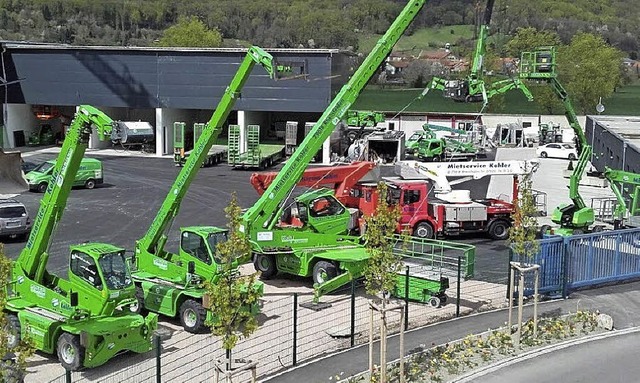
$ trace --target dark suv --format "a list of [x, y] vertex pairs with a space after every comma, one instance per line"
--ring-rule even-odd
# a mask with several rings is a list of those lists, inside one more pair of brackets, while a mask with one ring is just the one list
[[12, 238], [21, 237], [22, 239], [26, 239], [30, 232], [32, 223], [26, 208], [23, 204], [18, 201], [11, 199], [0, 199], [0, 237], [8, 237]]

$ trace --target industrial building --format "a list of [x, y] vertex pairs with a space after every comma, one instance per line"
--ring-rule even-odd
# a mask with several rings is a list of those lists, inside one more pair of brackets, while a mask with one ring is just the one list
[[587, 140], [592, 146], [593, 150], [593, 154], [591, 162], [597, 171], [603, 172], [606, 167], [622, 170], [634, 173], [640, 174], [640, 117], [618, 116], [606, 116], [598, 115], [596, 116], [587, 116], [586, 123], [585, 132]]
[[[0, 147], [11, 148], [23, 146], [45, 129], [59, 138], [72, 119], [77, 105], [89, 104], [102, 110], [115, 120], [149, 122], [152, 141], [146, 137], [157, 155], [172, 153], [173, 123], [180, 121], [190, 125], [197, 122], [207, 122], [246, 53], [246, 49], [201, 49], [133, 47], [91, 47], [28, 43], [2, 42], [2, 78], [5, 82], [3, 101], [3, 130], [0, 135]], [[316, 121], [357, 65], [357, 58], [353, 53], [328, 49], [268, 49], [277, 62], [301, 64], [305, 66], [306, 76], [275, 81], [258, 65], [248, 80], [228, 122], [245, 127], [250, 124], [261, 125], [260, 135], [266, 139], [284, 140], [284, 125], [286, 121], [299, 121], [299, 127], [310, 121]], [[91, 139], [90, 148], [99, 148], [110, 144]]]

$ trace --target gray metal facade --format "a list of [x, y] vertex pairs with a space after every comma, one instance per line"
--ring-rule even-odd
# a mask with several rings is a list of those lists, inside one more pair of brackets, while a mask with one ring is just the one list
[[594, 167], [599, 171], [604, 171], [605, 167], [636, 173], [640, 174], [640, 118], [636, 117], [612, 116], [587, 116], [586, 123], [585, 132], [588, 142], [593, 146], [593, 156], [591, 161]]
[[[54, 45], [3, 43], [2, 61], [5, 80], [10, 81], [21, 79], [18, 83], [8, 86], [7, 102], [20, 104], [67, 105], [89, 104], [110, 107], [135, 108], [211, 109], [218, 103], [225, 88], [230, 82], [246, 52], [241, 49], [169, 49], [147, 48], [80, 47]], [[354, 67], [353, 55], [335, 50], [292, 50], [274, 49], [269, 51], [279, 61], [307, 61], [309, 79], [288, 79], [273, 82], [263, 69], [256, 66], [244, 88], [241, 99], [235, 105], [235, 110], [256, 111], [323, 112], [337, 91], [347, 80]]]

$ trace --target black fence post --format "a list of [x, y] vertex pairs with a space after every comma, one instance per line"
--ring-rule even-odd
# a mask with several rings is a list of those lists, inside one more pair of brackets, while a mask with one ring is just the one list
[[156, 383], [161, 383], [161, 351], [162, 353], [161, 346], [161, 338], [159, 335], [155, 335], [154, 338], [155, 347], [156, 351]]
[[298, 297], [298, 293], [294, 293], [293, 300], [293, 354], [292, 358], [293, 362], [293, 366], [296, 366], [297, 362], [297, 315]]
[[509, 248], [509, 260], [507, 266], [508, 266], [507, 273], [507, 285], [506, 296], [506, 300], [509, 301], [511, 297], [510, 292], [512, 287], [511, 286], [512, 281], [511, 280], [511, 263], [513, 260], [513, 252], [510, 246]]
[[70, 383], [72, 382], [72, 378], [71, 371], [69, 369], [65, 369], [65, 379], [66, 383]]
[[457, 269], [457, 288], [456, 309], [456, 317], [459, 317], [460, 313], [460, 308], [461, 288], [461, 256], [458, 256]]
[[404, 330], [407, 331], [408, 330], [409, 322], [409, 279], [410, 267], [406, 265], [405, 276], [405, 307], [404, 326]]
[[351, 347], [354, 347], [355, 343], [355, 313], [356, 309], [355, 294], [356, 286], [355, 281], [353, 278], [351, 281], [351, 311], [350, 316], [351, 314], [350, 323], [351, 321], [350, 336], [350, 343]]

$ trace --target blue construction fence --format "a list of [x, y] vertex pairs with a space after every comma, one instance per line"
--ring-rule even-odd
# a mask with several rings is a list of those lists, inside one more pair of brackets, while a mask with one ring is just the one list
[[[566, 297], [572, 292], [578, 289], [596, 287], [600, 285], [625, 282], [640, 279], [640, 228], [606, 231], [596, 233], [568, 236], [570, 237], [553, 236], [539, 240], [539, 252], [529, 263], [540, 265], [539, 282], [539, 294], [551, 297]], [[525, 277], [525, 296], [533, 295], [534, 281], [534, 273], [528, 273]], [[510, 260], [515, 262], [526, 261], [521, 259], [512, 250]]]

